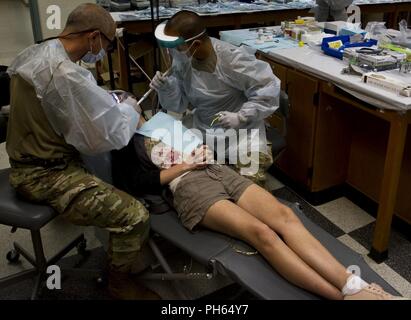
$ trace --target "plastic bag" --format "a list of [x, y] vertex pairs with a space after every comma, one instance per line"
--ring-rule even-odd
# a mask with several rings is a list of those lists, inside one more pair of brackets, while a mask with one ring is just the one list
[[393, 43], [396, 44], [406, 47], [411, 48], [411, 29], [408, 28], [408, 25], [406, 20], [402, 20], [399, 24], [400, 36], [393, 40]]
[[387, 41], [387, 27], [385, 26], [385, 22], [369, 22], [366, 27], [365, 30], [367, 32], [365, 36], [365, 39], [372, 39], [376, 40], [380, 43], [382, 41]]

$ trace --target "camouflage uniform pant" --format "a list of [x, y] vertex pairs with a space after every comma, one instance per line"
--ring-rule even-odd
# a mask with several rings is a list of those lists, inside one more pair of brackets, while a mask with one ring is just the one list
[[[267, 154], [260, 152], [259, 154], [259, 158], [257, 159], [258, 163], [256, 163], [256, 168], [258, 165], [258, 171], [253, 174], [249, 175], [242, 174], [243, 176], [249, 179], [261, 187], [265, 188], [266, 177], [266, 173], [273, 164], [272, 150], [271, 145], [267, 145]], [[233, 169], [240, 174], [242, 169], [250, 167], [250, 164], [236, 163], [238, 164], [233, 165]]]
[[132, 264], [136, 259], [143, 243], [147, 239], [149, 231], [149, 214], [145, 207], [132, 197], [88, 173], [80, 163], [72, 161], [66, 165], [50, 168], [27, 166], [13, 166], [10, 176], [10, 182], [17, 192], [30, 201], [48, 204], [66, 219], [74, 224], [84, 226], [94, 226], [105, 228], [110, 232], [109, 257], [110, 267], [122, 272], [130, 271]]

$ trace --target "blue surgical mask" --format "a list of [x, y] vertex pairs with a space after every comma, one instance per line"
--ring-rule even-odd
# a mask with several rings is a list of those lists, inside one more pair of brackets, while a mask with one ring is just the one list
[[184, 53], [179, 51], [176, 49], [170, 49], [170, 54], [174, 63], [180, 64], [187, 63], [189, 60], [188, 56]]
[[190, 53], [190, 50], [194, 43], [190, 45], [190, 46], [187, 50], [181, 51], [180, 51], [176, 49], [172, 49], [171, 48], [170, 53], [173, 59], [176, 63], [180, 63], [182, 64], [189, 63], [191, 64], [195, 51], [192, 56]]
[[103, 47], [102, 46], [101, 36], [100, 34], [100, 39], [101, 49], [97, 55], [93, 54], [92, 51], [92, 47], [90, 43], [90, 51], [85, 54], [82, 58], [81, 60], [86, 63], [92, 64], [102, 60], [105, 57], [106, 53]]

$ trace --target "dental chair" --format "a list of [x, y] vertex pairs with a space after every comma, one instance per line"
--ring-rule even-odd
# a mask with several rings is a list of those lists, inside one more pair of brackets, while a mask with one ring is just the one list
[[[161, 273], [147, 271], [141, 274], [141, 279], [154, 279], [168, 281], [172, 280], [182, 299], [188, 298], [184, 295], [184, 280], [203, 279], [212, 279], [218, 274], [228, 277], [239, 284], [259, 299], [276, 300], [317, 300], [321, 298], [290, 283], [276, 272], [260, 254], [251, 254], [256, 251], [243, 242], [213, 231], [207, 230], [192, 233], [185, 229], [179, 220], [176, 213], [172, 207], [166, 205], [171, 203], [168, 197], [151, 196], [141, 199], [147, 206], [151, 214], [151, 222], [152, 236], [149, 241], [149, 246], [158, 262], [165, 271]], [[298, 216], [309, 231], [346, 267], [353, 266], [358, 267], [364, 280], [370, 282], [376, 282], [391, 294], [398, 295], [396, 291], [366, 264], [362, 257], [309, 220], [304, 214], [300, 205], [296, 203], [288, 203], [279, 199], [290, 207]], [[189, 255], [198, 262], [208, 268], [206, 273], [174, 272], [156, 242], [154, 235], [168, 241]], [[110, 153], [95, 157], [83, 157], [87, 167], [93, 173], [111, 184], [111, 158]], [[102, 236], [102, 230], [98, 229], [96, 233], [104, 245], [109, 237]]]

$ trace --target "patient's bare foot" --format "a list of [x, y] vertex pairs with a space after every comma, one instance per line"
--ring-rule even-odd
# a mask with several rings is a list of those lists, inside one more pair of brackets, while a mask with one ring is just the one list
[[394, 296], [386, 292], [378, 285], [374, 283], [372, 283], [358, 292], [354, 294], [350, 295], [346, 295], [343, 300], [408, 300], [405, 298]]

